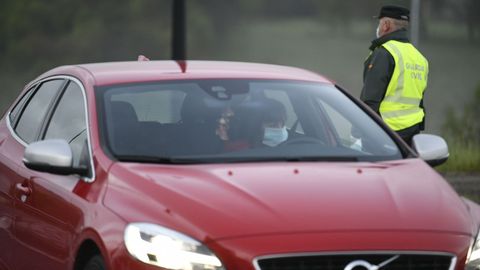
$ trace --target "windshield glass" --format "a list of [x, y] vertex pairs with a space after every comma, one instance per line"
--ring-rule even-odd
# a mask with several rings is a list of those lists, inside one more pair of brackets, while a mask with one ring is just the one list
[[403, 158], [401, 152], [387, 133], [352, 101], [332, 85], [320, 83], [276, 80], [240, 80], [191, 80], [173, 81], [145, 84], [114, 85], [98, 89], [104, 139], [109, 150], [118, 160], [131, 161], [169, 163], [200, 163], [274, 161], [314, 161], [318, 160], [335, 161], [377, 161]]

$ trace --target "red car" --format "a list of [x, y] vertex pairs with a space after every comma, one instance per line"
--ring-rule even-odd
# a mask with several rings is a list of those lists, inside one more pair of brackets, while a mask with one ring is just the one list
[[270, 65], [227, 62], [173, 61], [145, 61], [89, 64], [55, 68], [30, 82], [2, 118], [0, 124], [0, 270], [61, 269], [83, 270], [104, 269], [236, 270], [425, 269], [442, 270], [479, 269], [480, 245], [477, 239], [480, 217], [479, 205], [458, 196], [445, 180], [430, 167], [448, 159], [448, 149], [442, 138], [432, 135], [417, 135], [414, 139], [414, 150], [407, 146], [368, 108], [324, 77], [301, 69]]

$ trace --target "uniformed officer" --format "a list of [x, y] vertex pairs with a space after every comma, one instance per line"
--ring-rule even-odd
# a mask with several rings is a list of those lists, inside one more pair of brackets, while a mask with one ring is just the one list
[[394, 130], [410, 145], [413, 136], [424, 129], [425, 117], [423, 102], [424, 92], [427, 86], [428, 74], [428, 61], [409, 41], [407, 33], [410, 16], [409, 10], [403, 7], [390, 5], [381, 7], [377, 32], [377, 39], [373, 40], [370, 48], [371, 52], [365, 62], [364, 71], [364, 84], [360, 98], [377, 113], [378, 113], [389, 127]]

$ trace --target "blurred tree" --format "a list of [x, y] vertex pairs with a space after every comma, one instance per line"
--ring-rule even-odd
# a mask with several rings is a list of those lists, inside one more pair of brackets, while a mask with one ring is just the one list
[[38, 71], [53, 66], [66, 63], [115, 60], [126, 55], [131, 55], [131, 59], [136, 59], [136, 54], [143, 53], [156, 58], [167, 58], [170, 49], [169, 40], [170, 20], [169, 20], [171, 1], [140, 0], [108, 0], [98, 1], [88, 0], [80, 1], [58, 0], [2, 0], [2, 7], [0, 11], [0, 58], [2, 62], [0, 67], [3, 71], [8, 68], [12, 72], [25, 72], [30, 69]]
[[[168, 59], [170, 50], [170, 16], [172, 0], [34, 0], [0, 0], [0, 70], [14, 73], [37, 72], [59, 64], [81, 62], [118, 60], [127, 58], [135, 59], [137, 54], [145, 54], [154, 59]], [[377, 14], [382, 4], [390, 3], [410, 6], [410, 0], [365, 0], [361, 1], [315, 0], [229, 0], [187, 0], [188, 34], [188, 51], [192, 50], [197, 57], [207, 58], [220, 55], [219, 50], [228, 46], [230, 36], [241, 35], [240, 26], [251, 25], [252, 20], [314, 19], [334, 30], [348, 35], [348, 30], [356, 26], [358, 21], [364, 21]], [[480, 0], [423, 0], [424, 19], [434, 15], [443, 18], [461, 18], [465, 20], [468, 29], [469, 39], [474, 40], [480, 27]], [[426, 20], [420, 24], [426, 27]], [[422, 32], [426, 33], [427, 27]]]
[[239, 20], [241, 14], [240, 5], [241, 0], [232, 0], [228, 1], [218, 0], [196, 0], [189, 3], [191, 8], [198, 9], [205, 13], [212, 23], [211, 25], [216, 33], [218, 35], [222, 35], [227, 34], [228, 29], [235, 28]]
[[331, 30], [335, 32], [348, 32], [352, 18], [352, 16], [356, 16], [358, 14], [354, 14], [353, 8], [344, 1], [326, 0], [324, 1], [317, 1], [315, 2], [318, 20], [323, 23], [329, 25]]
[[435, 10], [441, 15], [440, 18], [446, 18], [450, 19], [454, 22], [461, 22], [465, 24], [466, 28], [467, 37], [469, 41], [473, 43], [476, 39], [476, 35], [480, 30], [480, 16], [477, 14], [480, 14], [480, 0], [435, 0]]
[[478, 0], [467, 0], [465, 4], [466, 14], [466, 20], [468, 37], [469, 41], [473, 43], [475, 40], [475, 35], [477, 31], [480, 31], [480, 1]]
[[263, 9], [263, 13], [269, 16], [278, 17], [282, 18], [289, 17], [312, 16], [317, 14], [319, 12], [316, 8], [316, 1], [312, 0], [285, 0], [281, 1], [271, 0], [264, 0]]

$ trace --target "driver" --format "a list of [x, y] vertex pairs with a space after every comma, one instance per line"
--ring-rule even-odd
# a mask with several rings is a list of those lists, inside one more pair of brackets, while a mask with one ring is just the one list
[[265, 102], [265, 112], [261, 118], [262, 122], [261, 129], [263, 132], [262, 144], [272, 147], [276, 146], [288, 139], [288, 132], [285, 125], [286, 121], [286, 112], [285, 108], [281, 102], [271, 99], [267, 99]]
[[[286, 119], [286, 110], [282, 103], [273, 99], [262, 98], [258, 100], [245, 102], [241, 104], [234, 109], [229, 109], [227, 119], [223, 116], [218, 123], [223, 126], [224, 136], [220, 136], [224, 142], [226, 151], [235, 151], [245, 149], [260, 147], [274, 147], [288, 139], [288, 132], [285, 125]], [[224, 125], [228, 122], [228, 126]]]

